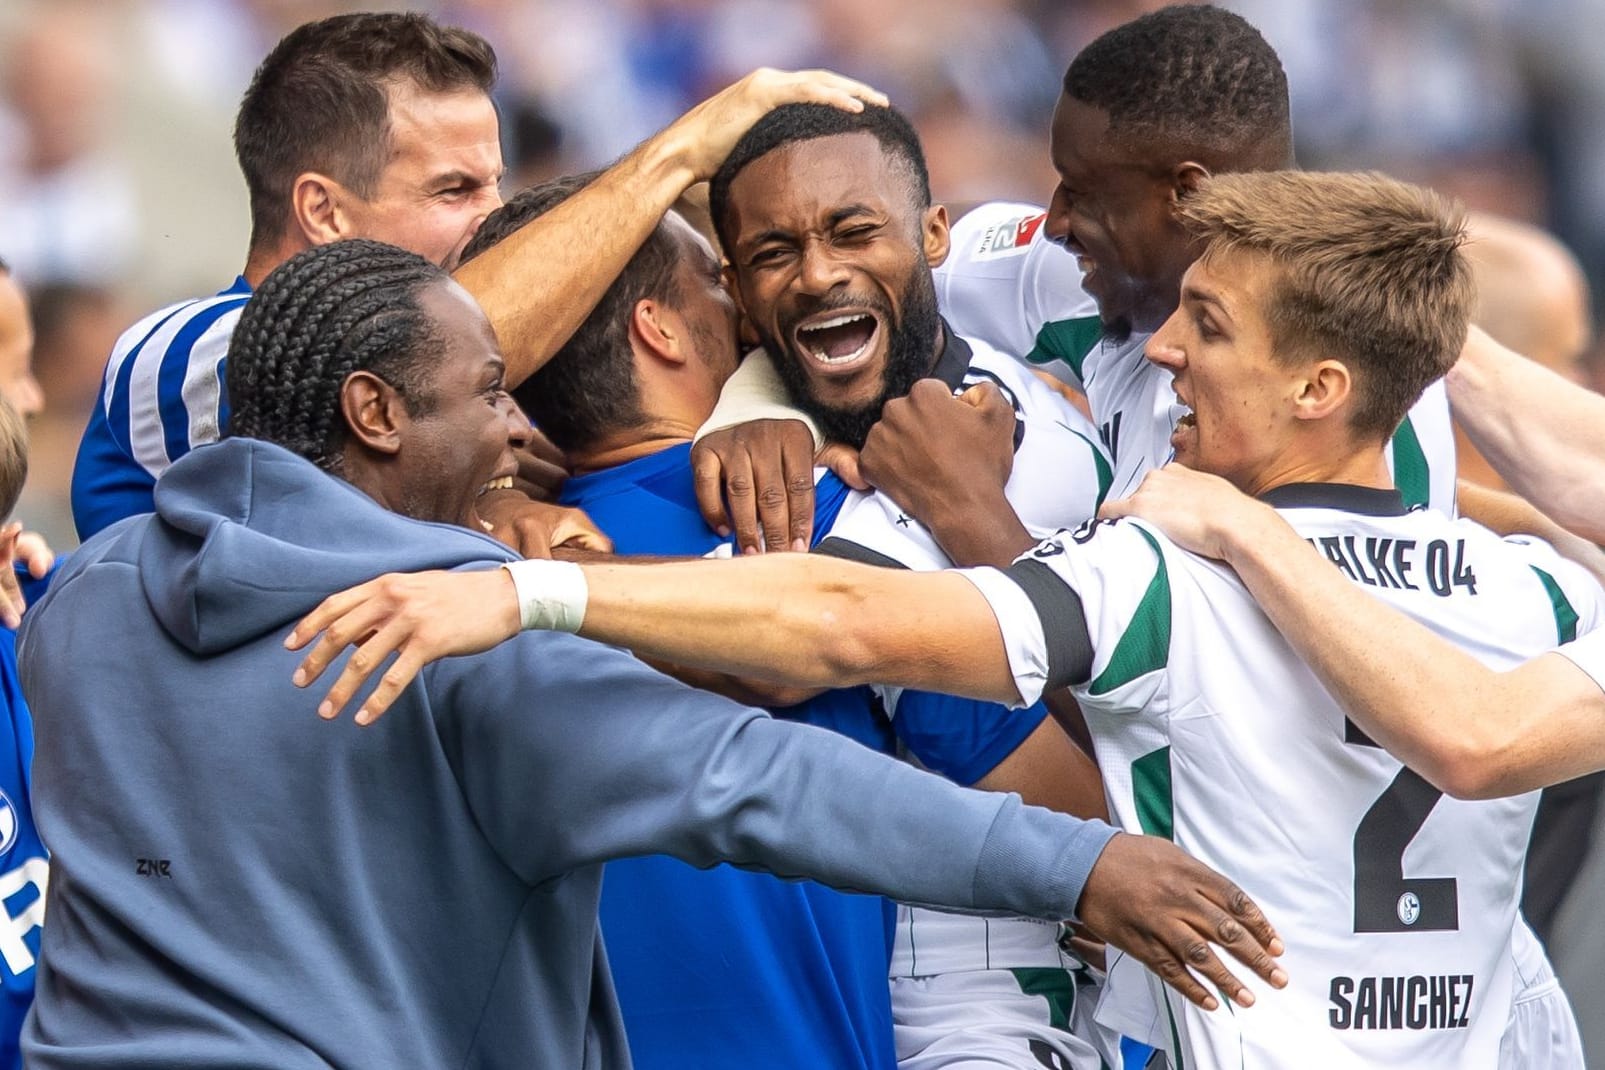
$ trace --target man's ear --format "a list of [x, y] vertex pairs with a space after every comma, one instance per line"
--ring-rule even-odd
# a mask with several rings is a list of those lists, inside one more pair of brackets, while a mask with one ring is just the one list
[[344, 203], [349, 194], [337, 181], [316, 172], [307, 172], [297, 176], [292, 186], [291, 205], [295, 228], [299, 230], [309, 245], [318, 246], [355, 236], [352, 221]]
[[1212, 175], [1205, 165], [1195, 161], [1183, 161], [1175, 166], [1170, 172], [1170, 199], [1173, 208], [1188, 195], [1196, 191]]
[[1326, 419], [1348, 406], [1352, 400], [1354, 387], [1351, 372], [1343, 362], [1331, 359], [1316, 362], [1302, 381], [1294, 398], [1294, 418], [1306, 420]]
[[922, 221], [922, 246], [928, 266], [934, 269], [944, 262], [950, 251], [950, 227], [945, 206], [937, 204], [925, 209]]
[[646, 298], [636, 302], [629, 319], [629, 335], [632, 343], [655, 359], [672, 364], [684, 364], [690, 356], [690, 340], [688, 326], [680, 316], [661, 302]]
[[401, 433], [408, 420], [405, 403], [399, 392], [388, 382], [368, 371], [358, 371], [350, 374], [342, 384], [340, 395], [340, 407], [349, 437], [373, 452], [390, 455], [399, 453]]

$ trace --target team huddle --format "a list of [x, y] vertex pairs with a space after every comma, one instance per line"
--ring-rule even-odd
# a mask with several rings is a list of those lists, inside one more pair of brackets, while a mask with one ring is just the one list
[[[1110, 30], [1070, 61], [1046, 148], [1060, 179], [1046, 204], [936, 205], [918, 134], [882, 94], [834, 73], [759, 71], [704, 102], [609, 168], [501, 195], [494, 52], [479, 36], [415, 15], [343, 15], [296, 28], [257, 69], [234, 129], [253, 214], [244, 272], [215, 295], [153, 312], [119, 339], [73, 473], [73, 509], [83, 540], [22, 617], [15, 664], [37, 742], [6, 840], [35, 903], [0, 934], [9, 1028], [0, 1056], [32, 1067], [748, 1067], [846, 1068], [1583, 1067], [1574, 1012], [1519, 904], [1539, 788], [1605, 765], [1605, 593], [1589, 569], [1537, 537], [1495, 535], [1457, 491], [1452, 414], [1512, 484], [1588, 540], [1605, 532], [1526, 435], [1605, 428], [1601, 401], [1545, 375], [1477, 330], [1465, 213], [1440, 195], [1381, 175], [1298, 171], [1281, 61], [1252, 25], [1211, 5], [1174, 5]], [[16, 491], [0, 448], [0, 501]]]

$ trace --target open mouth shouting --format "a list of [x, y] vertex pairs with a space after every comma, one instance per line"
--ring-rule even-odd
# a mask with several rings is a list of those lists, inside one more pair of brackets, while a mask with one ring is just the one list
[[816, 368], [832, 373], [843, 373], [854, 370], [874, 353], [883, 332], [881, 314], [868, 309], [834, 309], [814, 315], [800, 323], [793, 331], [793, 338], [799, 352], [807, 356]]
[[1180, 451], [1185, 443], [1196, 433], [1197, 427], [1196, 415], [1177, 390], [1172, 408], [1173, 429], [1170, 441], [1173, 450]]

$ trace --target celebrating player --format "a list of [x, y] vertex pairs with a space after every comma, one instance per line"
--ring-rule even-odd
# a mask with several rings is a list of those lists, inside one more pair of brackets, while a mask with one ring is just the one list
[[[251, 199], [252, 234], [243, 274], [215, 296], [162, 309], [131, 327], [116, 344], [75, 466], [72, 494], [78, 533], [85, 538], [119, 519], [151, 510], [154, 480], [191, 447], [216, 440], [227, 425], [229, 409], [221, 368], [231, 332], [253, 287], [295, 252], [353, 235], [394, 242], [450, 269], [481, 220], [499, 203], [502, 166], [497, 117], [490, 95], [497, 71], [494, 51], [480, 36], [407, 13], [341, 15], [301, 26], [278, 43], [257, 71], [236, 116], [235, 146]], [[612, 167], [570, 204], [457, 274], [482, 304], [517, 362], [509, 370], [510, 382], [522, 381], [577, 327], [663, 213], [688, 186], [711, 175], [742, 131], [776, 104], [806, 99], [852, 109], [883, 97], [858, 83], [824, 72], [759, 71], [695, 108]], [[564, 535], [567, 512], [550, 517], [540, 534]], [[528, 517], [527, 498], [497, 502], [514, 515]], [[541, 540], [522, 548], [545, 552]]]
[[[1170, 435], [1178, 415], [1167, 370], [1143, 359], [1146, 339], [1177, 307], [1181, 275], [1196, 253], [1175, 210], [1182, 199], [1210, 174], [1293, 167], [1293, 144], [1286, 77], [1275, 50], [1241, 16], [1209, 4], [1169, 6], [1112, 29], [1081, 50], [1067, 70], [1051, 130], [1050, 150], [1060, 181], [1047, 212], [1026, 204], [990, 204], [966, 214], [953, 227], [951, 256], [936, 272], [939, 305], [960, 333], [1054, 370], [1084, 391], [1113, 463], [1112, 494], [1130, 493], [1145, 472], [1171, 459]], [[984, 450], [940, 418], [901, 424], [914, 439], [897, 450], [868, 450], [863, 476], [915, 513], [944, 543], [995, 541], [1011, 556], [1023, 547], [999, 487], [988, 485], [988, 469], [966, 461]], [[1434, 383], [1400, 426], [1387, 451], [1396, 484], [1409, 502], [1455, 511], [1454, 444], [1443, 386]], [[704, 435], [695, 461], [711, 472], [735, 449], [734, 443]], [[703, 496], [705, 514], [722, 514], [723, 502], [711, 491]], [[726, 426], [740, 416], [720, 409], [709, 427]], [[949, 458], [952, 464], [896, 463], [899, 458]], [[759, 472], [774, 472], [777, 465], [760, 457], [750, 462]]]
[[[823, 375], [822, 397], [807, 402], [846, 434], [874, 419], [885, 396], [923, 384], [947, 393], [970, 382], [1006, 383], [1015, 404], [1001, 403], [1011, 428], [1020, 420], [1017, 492], [1041, 535], [1089, 519], [1099, 501], [1101, 458], [1086, 420], [1006, 357], [970, 345], [944, 328], [931, 303], [929, 262], [945, 252], [945, 215], [930, 203], [919, 140], [901, 114], [874, 106], [856, 114], [796, 104], [772, 111], [742, 139], [714, 181], [719, 223], [733, 249], [747, 233], [764, 237], [751, 256], [771, 265], [762, 272], [739, 262], [732, 270], [749, 313], [765, 324], [806, 309], [805, 326], [780, 333], [814, 339], [806, 321], [859, 323], [858, 361], [830, 365], [851, 383]], [[565, 485], [564, 500], [599, 513], [610, 533], [637, 552], [700, 554], [722, 541], [696, 516], [688, 443], [735, 364], [735, 314], [710, 249], [675, 218], [647, 245], [582, 330], [520, 390], [520, 400], [585, 473]], [[744, 917], [755, 895], [774, 913], [800, 904], [796, 892], [747, 875], [709, 877], [657, 859], [612, 867], [603, 915], [615, 948], [653, 944], [658, 951], [614, 956], [628, 1023], [643, 1062], [751, 1061], [771, 1042], [775, 1014], [731, 1013], [761, 998], [790, 1016], [815, 996], [787, 991], [783, 972], [739, 977], [737, 964], [762, 959], [763, 935], [747, 935], [737, 956], [711, 937], [700, 916]], [[901, 1060], [927, 1066], [986, 1053], [1018, 1066], [1040, 1066], [1044, 1053], [1073, 1066], [1097, 1066], [1099, 1056], [1064, 1030], [1076, 1001], [1074, 962], [1059, 946], [1057, 927], [1026, 919], [973, 919], [904, 906], [898, 913], [893, 1011]], [[884, 694], [885, 714], [866, 708], [864, 695], [842, 692], [823, 710], [809, 706], [782, 714], [832, 726], [889, 751], [899, 745], [922, 764], [963, 784], [1017, 792], [1029, 801], [1083, 815], [1103, 812], [1096, 771], [1039, 705], [1015, 712], [994, 704], [910, 691]], [[852, 494], [828, 475], [816, 529], [821, 551], [933, 569], [948, 563], [922, 528], [873, 494]], [[560, 198], [536, 189], [520, 195], [488, 221], [470, 248], [494, 239]], [[707, 960], [689, 972], [740, 994], [717, 997], [683, 985], [666, 997], [664, 970]], [[804, 383], [814, 380], [812, 350], [776, 342]], [[802, 1028], [799, 1055], [828, 1039], [817, 1024]], [[774, 265], [786, 248], [795, 250], [791, 270]], [[707, 1035], [726, 1038], [718, 1053], [707, 1052]], [[818, 1058], [837, 1066], [843, 1059], [821, 1049]], [[722, 891], [738, 897], [740, 910], [719, 898]], [[651, 900], [651, 935], [641, 932]], [[802, 238], [823, 225], [820, 242]], [[714, 1012], [702, 1030], [689, 1024]]]
[[[1111, 1023], [1199, 1066], [1374, 1063], [1450, 1067], [1498, 1065], [1518, 987], [1511, 952], [1521, 865], [1535, 797], [1472, 804], [1448, 799], [1353, 727], [1229, 573], [1130, 521], [1098, 524], [1040, 545], [1008, 570], [928, 575], [836, 565], [802, 556], [641, 567], [530, 563], [501, 576], [390, 577], [329, 600], [295, 630], [288, 644], [303, 647], [324, 630], [297, 679], [310, 680], [349, 642], [374, 634], [329, 697], [339, 706], [366, 671], [399, 645], [402, 658], [364, 704], [369, 712], [395, 695], [423, 658], [501, 640], [520, 626], [564, 626], [650, 654], [803, 684], [873, 679], [1020, 702], [1057, 683], [1072, 683], [1097, 737], [1113, 812], [1126, 827], [1168, 835], [1234, 874], [1288, 917], [1293, 985], [1232, 1016], [1197, 1014], [1161, 993], [1154, 1003], [1111, 980]], [[1183, 413], [1172, 441], [1181, 460], [1268, 499], [1344, 573], [1500, 668], [1550, 647], [1568, 622], [1593, 627], [1603, 599], [1594, 581], [1540, 546], [1517, 546], [1432, 511], [1408, 511], [1386, 472], [1385, 443], [1410, 405], [1453, 361], [1463, 341], [1472, 290], [1458, 221], [1430, 194], [1377, 177], [1288, 173], [1225, 175], [1203, 184], [1180, 213], [1204, 253], [1185, 273], [1181, 306], [1150, 341], [1151, 357], [1172, 372]]]
[[[724, 860], [927, 902], [1056, 918], [1076, 912], [1111, 940], [1172, 963], [1222, 933], [1269, 978], [1274, 937], [1242, 894], [1170, 845], [953, 786], [826, 732], [780, 722], [667, 680], [619, 651], [562, 637], [529, 636], [490, 655], [436, 668], [390, 734], [343, 731], [335, 747], [288, 712], [304, 699], [282, 679], [282, 629], [328, 592], [383, 567], [491, 566], [514, 556], [475, 530], [478, 489], [509, 474], [528, 426], [507, 396], [494, 332], [466, 292], [419, 256], [358, 240], [301, 252], [272, 273], [246, 306], [230, 347], [228, 375], [237, 436], [181, 459], [158, 481], [158, 515], [134, 519], [85, 544], [25, 621], [20, 656], [25, 689], [41, 718], [33, 785], [42, 833], [53, 847], [52, 919], [43, 936], [39, 998], [25, 1040], [31, 1066], [78, 1066], [86, 1049], [107, 1067], [187, 1060], [227, 1065], [628, 1066], [595, 914], [603, 860], [659, 850], [705, 866]], [[1237, 991], [1227, 971], [1209, 966], [1210, 978]]]

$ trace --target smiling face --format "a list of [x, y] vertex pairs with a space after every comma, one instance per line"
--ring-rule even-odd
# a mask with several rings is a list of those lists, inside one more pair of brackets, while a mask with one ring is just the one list
[[487, 215], [502, 203], [499, 187], [503, 172], [497, 116], [489, 96], [477, 90], [435, 93], [402, 82], [389, 89], [389, 157], [369, 198], [350, 197], [347, 206], [353, 217], [355, 235], [393, 244], [418, 254], [450, 271], [455, 268], [463, 248]]
[[398, 511], [414, 518], [454, 523], [482, 531], [473, 504], [482, 491], [498, 486], [510, 487], [518, 466], [513, 450], [529, 441], [530, 426], [505, 389], [503, 360], [492, 327], [472, 297], [449, 278], [430, 286], [419, 295], [419, 304], [431, 319], [439, 347], [426, 398], [406, 417], [396, 455], [402, 484]]
[[1177, 463], [1225, 478], [1250, 495], [1268, 489], [1270, 473], [1287, 467], [1300, 426], [1294, 408], [1308, 375], [1303, 362], [1281, 362], [1266, 312], [1277, 278], [1277, 268], [1261, 253], [1224, 252], [1198, 260], [1184, 274], [1179, 307], [1147, 343], [1147, 359], [1172, 371], [1177, 399], [1192, 411], [1180, 420], [1171, 437]]
[[733, 287], [750, 324], [773, 356], [796, 401], [819, 419], [829, 438], [859, 445], [887, 398], [902, 395], [933, 366], [940, 329], [930, 268], [947, 256], [948, 236], [945, 210], [918, 206], [908, 171], [872, 134], [857, 132], [788, 143], [752, 161], [731, 182], [727, 234]]
[[1143, 145], [1128, 144], [1110, 132], [1108, 112], [1062, 94], [1052, 122], [1050, 150], [1060, 181], [1051, 200], [1044, 232], [1078, 256], [1084, 275], [1082, 286], [1098, 303], [1105, 331], [1121, 341], [1133, 331], [1153, 331], [1174, 311], [1181, 278], [1193, 256], [1188, 238], [1172, 213], [1176, 190], [1174, 171]]

